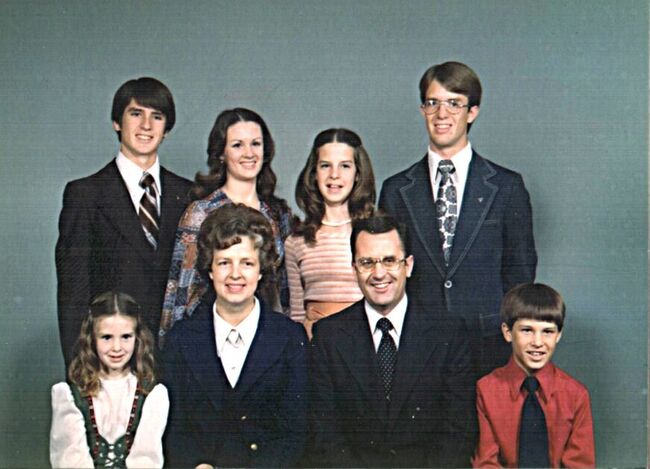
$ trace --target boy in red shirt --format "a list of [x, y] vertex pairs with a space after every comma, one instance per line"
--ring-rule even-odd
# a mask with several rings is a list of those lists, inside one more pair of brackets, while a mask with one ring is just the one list
[[473, 467], [596, 467], [590, 399], [586, 387], [551, 363], [551, 358], [561, 337], [566, 305], [557, 291], [544, 284], [523, 284], [512, 289], [505, 296], [502, 303], [502, 332], [506, 341], [512, 344], [513, 353], [507, 365], [496, 369], [477, 382], [477, 406], [480, 435], [479, 442], [472, 461]]

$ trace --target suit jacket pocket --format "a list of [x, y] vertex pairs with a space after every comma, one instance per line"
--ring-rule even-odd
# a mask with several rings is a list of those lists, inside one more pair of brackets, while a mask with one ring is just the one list
[[479, 313], [479, 323], [481, 335], [482, 337], [486, 337], [495, 335], [495, 331], [498, 331], [501, 323], [502, 322], [500, 313]]
[[483, 222], [482, 226], [497, 226], [500, 224], [500, 220], [498, 219], [487, 219]]

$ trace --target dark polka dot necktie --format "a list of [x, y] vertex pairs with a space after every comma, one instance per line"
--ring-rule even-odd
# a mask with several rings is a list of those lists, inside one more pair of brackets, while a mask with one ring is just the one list
[[438, 187], [437, 196], [435, 204], [439, 235], [440, 235], [445, 263], [448, 264], [452, 247], [454, 235], [458, 218], [458, 212], [457, 191], [451, 175], [455, 172], [455, 168], [451, 160], [440, 160], [438, 167], [438, 171], [441, 175], [441, 179]]
[[393, 378], [397, 356], [397, 349], [394, 341], [389, 331], [393, 329], [393, 325], [388, 318], [381, 318], [377, 323], [376, 327], [382, 332], [382, 337], [378, 348], [377, 355], [379, 363], [380, 374], [383, 382], [386, 399], [390, 401], [390, 396], [393, 382]]
[[539, 382], [535, 376], [528, 376], [524, 381], [522, 387], [528, 391], [528, 394], [523, 405], [519, 436], [519, 458], [518, 467], [523, 468], [546, 468], [550, 467], [550, 463], [548, 453], [548, 435], [544, 412], [536, 396], [536, 392], [539, 387]]
[[154, 178], [151, 174], [144, 172], [138, 184], [144, 189], [144, 193], [141, 198], [138, 213], [139, 219], [146, 237], [154, 250], [157, 249], [159, 238], [159, 217], [157, 205], [157, 197]]

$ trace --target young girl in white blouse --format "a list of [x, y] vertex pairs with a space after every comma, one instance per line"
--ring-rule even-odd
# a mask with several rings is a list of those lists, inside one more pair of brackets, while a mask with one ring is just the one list
[[332, 128], [320, 132], [316, 137], [306, 164], [299, 176], [295, 191], [297, 204], [305, 215], [305, 219], [296, 225], [292, 235], [285, 241], [285, 259], [290, 291], [291, 319], [303, 323], [310, 339], [312, 324], [321, 318], [340, 311], [363, 298], [353, 269], [350, 245], [351, 220], [368, 217], [373, 214], [375, 197], [375, 183], [371, 162], [359, 136], [353, 131], [343, 128]]
[[140, 319], [140, 308], [133, 298], [123, 293], [108, 292], [98, 295], [92, 302], [75, 347], [75, 356], [68, 369], [68, 381], [52, 386], [52, 423], [50, 437], [50, 461], [53, 467], [80, 468], [105, 467], [151, 468], [163, 466], [162, 436], [165, 429], [169, 407], [167, 389], [161, 384], [156, 384], [154, 369], [154, 343], [152, 335]]

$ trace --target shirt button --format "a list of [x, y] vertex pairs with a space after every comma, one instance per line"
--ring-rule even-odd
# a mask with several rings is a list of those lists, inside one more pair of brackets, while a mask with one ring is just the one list
[[242, 415], [241, 418], [242, 421], [247, 419], [247, 416], [246, 415]]
[[259, 446], [255, 443], [253, 443], [250, 445], [250, 449], [253, 451], [257, 451], [258, 447]]
[[448, 289], [450, 289], [453, 285], [452, 281], [450, 280], [446, 280], [444, 283], [444, 287]]

